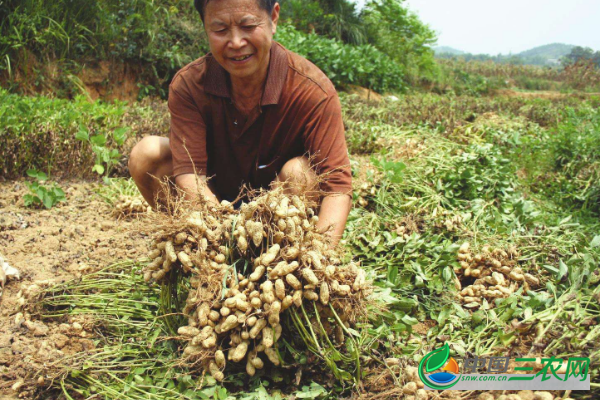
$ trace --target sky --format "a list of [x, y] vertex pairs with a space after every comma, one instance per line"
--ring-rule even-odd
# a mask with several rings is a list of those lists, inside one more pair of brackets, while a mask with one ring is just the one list
[[[470, 53], [504, 54], [520, 52], [538, 46], [553, 43], [562, 43], [590, 47], [595, 50], [600, 50], [600, 0], [504, 0], [500, 1], [484, 0], [405, 0], [408, 7], [419, 15], [420, 19], [438, 33], [438, 46], [448, 46]], [[357, 0], [359, 6], [365, 0]]]

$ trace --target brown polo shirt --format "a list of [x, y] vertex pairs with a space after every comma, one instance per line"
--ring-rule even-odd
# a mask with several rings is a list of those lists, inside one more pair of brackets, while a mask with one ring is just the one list
[[270, 61], [265, 86], [260, 105], [246, 117], [237, 110], [231, 100], [229, 75], [217, 62], [210, 53], [186, 66], [176, 74], [170, 86], [168, 103], [171, 116], [170, 144], [173, 158], [174, 176], [195, 172], [211, 177], [216, 190], [222, 198], [235, 198], [244, 183], [254, 188], [267, 187], [288, 160], [301, 155], [313, 156], [318, 174], [329, 173], [327, 180], [321, 185], [321, 189], [327, 192], [351, 193], [351, 176], [339, 98], [331, 81], [313, 64], [274, 41], [271, 48]]

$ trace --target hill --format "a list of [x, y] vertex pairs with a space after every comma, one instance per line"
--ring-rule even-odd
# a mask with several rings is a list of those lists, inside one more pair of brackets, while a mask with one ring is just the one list
[[519, 53], [515, 55], [523, 60], [525, 64], [547, 65], [558, 64], [558, 60], [562, 57], [570, 53], [575, 46], [573, 45], [557, 43], [540, 46]]
[[434, 49], [436, 57], [443, 58], [451, 58], [459, 56], [468, 60], [483, 60], [481, 61], [491, 60], [502, 63], [521, 64], [545, 66], [554, 66], [559, 64], [560, 58], [570, 53], [575, 46], [569, 44], [553, 43], [540, 46], [515, 54], [508, 54], [506, 55], [500, 54], [493, 56], [486, 54], [474, 54], [468, 53], [446, 46], [440, 46]]
[[461, 55], [466, 54], [466, 52], [447, 46], [438, 46], [433, 49], [436, 55], [440, 54], [444, 54]]

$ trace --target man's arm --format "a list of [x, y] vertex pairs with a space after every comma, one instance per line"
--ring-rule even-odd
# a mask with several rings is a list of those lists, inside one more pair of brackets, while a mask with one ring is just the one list
[[320, 209], [319, 216], [319, 220], [317, 224], [317, 229], [321, 232], [326, 231], [326, 234], [331, 237], [333, 246], [337, 245], [343, 234], [352, 203], [350, 195], [340, 194], [338, 195], [330, 195], [323, 198]]
[[185, 199], [192, 200], [198, 199], [198, 196], [202, 196], [210, 202], [215, 204], [219, 204], [219, 200], [210, 188], [207, 182], [207, 179], [205, 175], [184, 174], [176, 176], [175, 181], [176, 185], [185, 192]]

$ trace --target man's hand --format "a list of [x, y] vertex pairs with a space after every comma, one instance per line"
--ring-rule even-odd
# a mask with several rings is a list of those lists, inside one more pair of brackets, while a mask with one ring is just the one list
[[333, 246], [337, 245], [343, 234], [348, 216], [352, 205], [351, 198], [349, 195], [330, 195], [323, 198], [320, 209], [319, 216], [319, 220], [317, 224], [317, 231], [324, 232], [331, 237]]
[[219, 200], [210, 188], [207, 182], [207, 179], [205, 175], [201, 175], [197, 176], [193, 174], [183, 174], [176, 177], [175, 180], [176, 185], [185, 192], [185, 198], [189, 200], [194, 200], [202, 196], [210, 202], [215, 204], [219, 204]]

